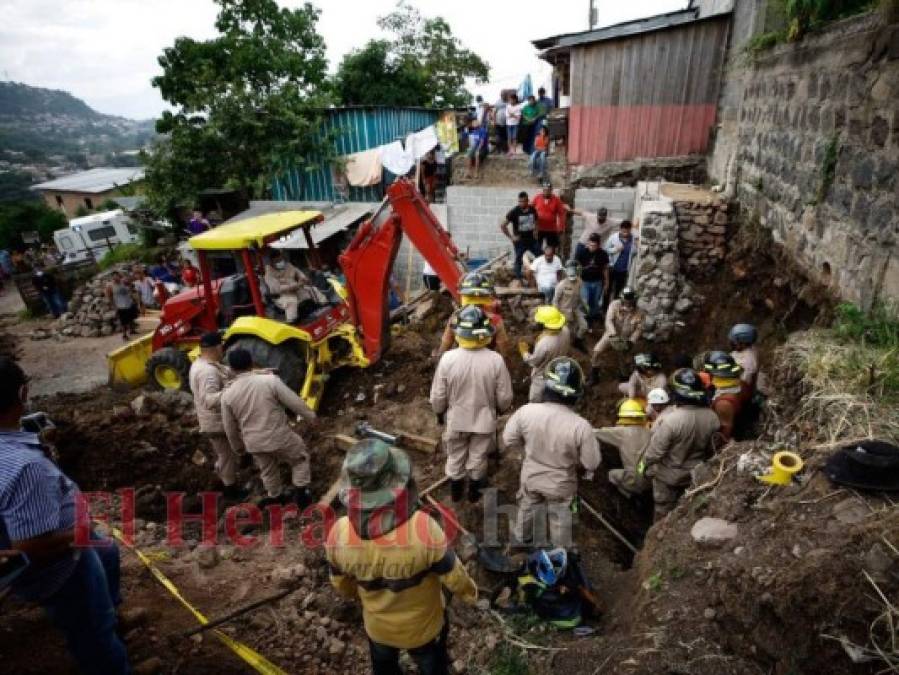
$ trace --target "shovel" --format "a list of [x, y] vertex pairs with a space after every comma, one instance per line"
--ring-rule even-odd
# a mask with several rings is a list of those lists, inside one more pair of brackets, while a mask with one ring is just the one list
[[489, 548], [481, 546], [474, 535], [462, 526], [451, 511], [432, 496], [428, 495], [424, 498], [439, 512], [441, 516], [461, 533], [459, 540], [461, 547], [460, 559], [465, 563], [476, 558], [482, 566], [489, 571], [508, 574], [517, 572], [521, 566], [516, 564], [510, 558], [494, 548]]

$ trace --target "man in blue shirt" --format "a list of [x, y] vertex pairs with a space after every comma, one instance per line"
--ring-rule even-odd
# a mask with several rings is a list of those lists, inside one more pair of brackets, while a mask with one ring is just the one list
[[17, 551], [27, 556], [29, 567], [11, 581], [12, 592], [22, 599], [42, 605], [52, 621], [65, 635], [68, 647], [80, 670], [91, 675], [117, 675], [131, 672], [125, 647], [116, 633], [116, 607], [119, 603], [119, 552], [113, 542], [91, 535], [92, 546], [77, 546], [75, 538], [77, 486], [47, 457], [37, 435], [20, 431], [20, 423], [27, 399], [27, 378], [16, 362], [0, 356], [0, 549]]
[[474, 118], [469, 121], [469, 127], [467, 133], [468, 147], [466, 154], [468, 161], [468, 166], [465, 178], [474, 178], [476, 181], [479, 177], [481, 157], [486, 150], [487, 140], [487, 135], [486, 128], [479, 123], [477, 119]]
[[607, 287], [606, 292], [610, 299], [618, 297], [624, 287], [628, 285], [628, 277], [630, 264], [636, 251], [635, 243], [637, 239], [633, 232], [633, 227], [631, 221], [625, 220], [620, 223], [618, 232], [611, 235], [606, 243], [605, 248], [611, 263], [611, 283]]
[[538, 132], [541, 126], [546, 124], [546, 118], [553, 109], [554, 105], [553, 99], [549, 98], [546, 94], [545, 88], [541, 87], [538, 90], [538, 94], [537, 105], [540, 110], [540, 114], [537, 121], [535, 128]]

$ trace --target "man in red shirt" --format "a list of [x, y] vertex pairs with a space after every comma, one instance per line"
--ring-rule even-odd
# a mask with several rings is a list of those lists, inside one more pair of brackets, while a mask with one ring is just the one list
[[552, 183], [545, 182], [542, 193], [536, 196], [533, 201], [533, 206], [537, 213], [537, 233], [538, 239], [541, 243], [541, 248], [547, 245], [553, 245], [558, 251], [560, 244], [560, 235], [565, 231], [567, 214], [572, 209], [553, 193]]

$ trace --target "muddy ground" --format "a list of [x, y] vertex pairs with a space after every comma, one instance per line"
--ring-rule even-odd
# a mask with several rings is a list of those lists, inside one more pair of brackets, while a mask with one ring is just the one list
[[[669, 518], [651, 528], [651, 503], [626, 501], [605, 480], [603, 471], [581, 494], [642, 550], [636, 558], [586, 513], [581, 513], [574, 534], [604, 610], [591, 637], [577, 638], [524, 617], [506, 617], [453, 604], [451, 647], [455, 672], [485, 672], [696, 673], [874, 673], [881, 669], [874, 663], [852, 664], [836, 637], [867, 645], [867, 628], [879, 613], [875, 595], [860, 571], [867, 568], [894, 599], [899, 585], [895, 571], [899, 564], [888, 544], [899, 544], [897, 509], [891, 501], [834, 489], [818, 471], [827, 451], [804, 449], [808, 463], [800, 486], [770, 490], [733, 468], [740, 453], [771, 451], [764, 441], [733, 446], [709, 464], [705, 480], [713, 480], [723, 465], [721, 481], [683, 502]], [[200, 508], [196, 492], [214, 488], [211, 455], [197, 431], [190, 401], [177, 395], [145, 397], [137, 415], [130, 405], [140, 392], [114, 392], [102, 387], [86, 393], [60, 394], [35, 401], [58, 422], [60, 464], [86, 490], [136, 489], [137, 543], [195, 606], [213, 618], [272, 593], [285, 583], [300, 583], [299, 590], [284, 600], [227, 624], [223, 629], [287, 671], [298, 673], [353, 673], [366, 671], [367, 653], [357, 605], [340, 600], [329, 587], [321, 550], [302, 545], [298, 525], [288, 525], [285, 546], [240, 547], [221, 539], [214, 550], [199, 544], [199, 527], [187, 527], [184, 547], [169, 547], [164, 540], [165, 492], [184, 491], [187, 512]], [[444, 305], [424, 322], [403, 328], [382, 361], [368, 370], [334, 372], [321, 408], [324, 421], [314, 432], [304, 431], [313, 455], [313, 493], [322, 495], [338, 474], [343, 455], [331, 439], [334, 433], [350, 434], [359, 420], [390, 432], [405, 431], [436, 438], [441, 433], [426, 401], [433, 367], [430, 357], [448, 308]], [[731, 255], [714, 279], [696, 285], [707, 299], [704, 316], [696, 310], [679, 338], [656, 349], [669, 364], [674, 355], [723, 346], [729, 324], [750, 319], [761, 329], [763, 364], [788, 332], [829, 320], [831, 302], [761, 243], [746, 235], [733, 244]], [[123, 551], [126, 604], [148, 609], [149, 622], [125, 635], [132, 658], [145, 672], [240, 673], [250, 669], [212, 636], [182, 637], [197, 621], [151, 578], [132, 552]], [[11, 673], [68, 672], [71, 668], [61, 642], [38, 611], [7, 599], [0, 617], [0, 655]], [[612, 354], [603, 369], [606, 379], [582, 402], [580, 410], [596, 427], [613, 422], [619, 365]], [[689, 535], [694, 521], [709, 514], [737, 523], [740, 534], [723, 548], [700, 548]], [[501, 503], [515, 500], [520, 459], [507, 452], [490, 466]], [[442, 476], [443, 456], [412, 451], [418, 485], [427, 486]], [[517, 407], [527, 398], [526, 368], [510, 354]], [[467, 505], [457, 514], [465, 526], [480, 533], [481, 513]], [[471, 564], [471, 571], [485, 592], [501, 580]], [[506, 315], [513, 338], [533, 336], [529, 327]], [[240, 480], [258, 491], [252, 470], [244, 470]], [[37, 356], [26, 351], [21, 361], [30, 372]], [[605, 469], [615, 464], [614, 454], [604, 449]], [[586, 368], [587, 354], [576, 354]]]

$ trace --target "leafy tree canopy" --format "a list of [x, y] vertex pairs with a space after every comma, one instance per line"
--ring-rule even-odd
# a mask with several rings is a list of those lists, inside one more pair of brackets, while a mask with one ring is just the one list
[[362, 48], [345, 56], [334, 79], [334, 89], [343, 104], [372, 104], [447, 107], [460, 107], [469, 105], [471, 94], [465, 89], [465, 78], [473, 78], [481, 83], [489, 78], [489, 65], [479, 56], [463, 46], [453, 34], [449, 25], [442, 17], [426, 18], [415, 8], [401, 0], [394, 11], [378, 20], [379, 27], [390, 35], [390, 40], [372, 40]]
[[21, 249], [24, 245], [21, 236], [21, 232], [32, 231], [37, 231], [42, 242], [52, 241], [53, 233], [57, 230], [66, 228], [68, 224], [64, 214], [47, 206], [41, 201], [19, 201], [0, 204], [0, 249]]
[[200, 189], [224, 186], [244, 190], [251, 197], [262, 196], [272, 176], [281, 172], [288, 161], [302, 164], [302, 158], [317, 154], [327, 155], [330, 145], [318, 131], [319, 119], [316, 112], [325, 102], [321, 92], [327, 69], [324, 40], [315, 30], [320, 11], [307, 3], [296, 9], [280, 8], [274, 0], [215, 0], [221, 8], [215, 23], [219, 36], [202, 42], [182, 36], [158, 58], [163, 74], [152, 79], [164, 99], [177, 109], [173, 112], [165, 112], [157, 122], [157, 131], [167, 136], [157, 143], [145, 159], [147, 193], [151, 206], [159, 212], [170, 212], [174, 206], [193, 204]]

